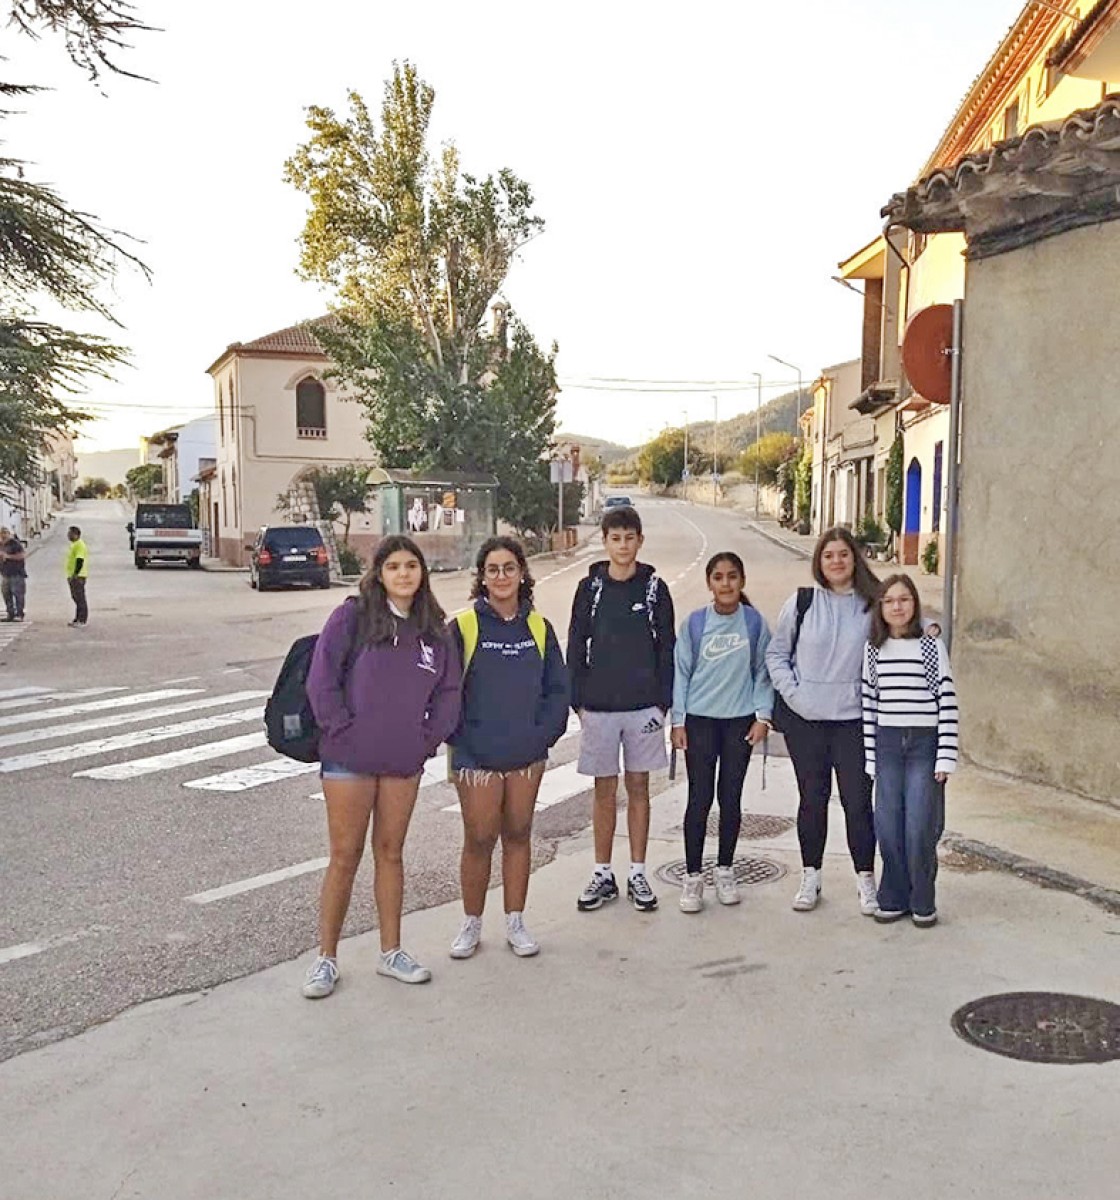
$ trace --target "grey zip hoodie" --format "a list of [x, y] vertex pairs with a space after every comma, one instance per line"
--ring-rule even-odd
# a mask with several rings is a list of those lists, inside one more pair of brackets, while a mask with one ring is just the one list
[[861, 719], [861, 674], [864, 649], [870, 634], [871, 614], [864, 599], [856, 592], [845, 595], [816, 587], [811, 605], [805, 615], [793, 663], [789, 654], [796, 618], [796, 593], [784, 604], [766, 654], [767, 667], [775, 688], [793, 711], [806, 720], [852, 721]]

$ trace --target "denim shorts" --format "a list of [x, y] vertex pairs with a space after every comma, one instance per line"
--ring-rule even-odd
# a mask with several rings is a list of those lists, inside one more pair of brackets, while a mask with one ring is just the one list
[[320, 765], [320, 778], [332, 780], [350, 780], [375, 778], [371, 775], [365, 775], [351, 771], [340, 764], [323, 759]]

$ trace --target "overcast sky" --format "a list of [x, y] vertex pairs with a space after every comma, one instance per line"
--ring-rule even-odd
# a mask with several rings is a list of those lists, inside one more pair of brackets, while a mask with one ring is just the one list
[[[205, 367], [225, 348], [325, 311], [329, 297], [294, 274], [305, 200], [281, 180], [283, 163], [303, 137], [306, 105], [342, 107], [348, 86], [363, 92], [376, 112], [393, 59], [411, 58], [436, 90], [434, 140], [456, 139], [466, 170], [482, 175], [507, 165], [531, 183], [547, 227], [512, 273], [505, 293], [543, 345], [558, 341], [563, 427], [628, 443], [713, 411], [710, 387], [682, 394], [587, 389], [590, 380], [745, 381], [761, 371], [770, 396], [792, 384], [795, 376], [766, 357], [771, 353], [800, 366], [807, 377], [858, 354], [860, 301], [831, 280], [837, 262], [877, 236], [881, 205], [918, 173], [963, 95], [1022, 6], [1017, 0], [808, 0], [765, 5], [694, 2], [668, 8], [607, 0], [498, 6], [353, 0], [195, 0], [166, 3], [137, 0], [141, 15], [164, 31], [140, 36], [124, 63], [159, 82], [111, 79], [102, 93], [66, 64], [57, 43], [21, 44], [5, 31], [6, 77], [54, 84], [55, 91], [21, 103], [25, 114], [5, 121], [7, 152], [35, 161], [29, 177], [54, 183], [72, 204], [139, 238], [155, 281], [122, 275], [113, 300], [134, 364], [87, 397], [102, 418], [81, 445], [88, 450], [133, 445], [139, 436], [210, 410], [213, 396]], [[721, 392], [720, 417], [754, 408], [752, 387]]]

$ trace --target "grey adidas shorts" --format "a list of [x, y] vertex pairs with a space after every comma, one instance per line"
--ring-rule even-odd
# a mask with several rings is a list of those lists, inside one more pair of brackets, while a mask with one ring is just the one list
[[640, 773], [665, 769], [668, 764], [666, 745], [666, 717], [658, 707], [649, 707], [637, 711], [617, 712], [581, 711], [581, 738], [577, 772], [582, 775], [597, 777], [617, 776], [620, 771], [619, 750], [622, 750], [623, 769], [627, 772]]

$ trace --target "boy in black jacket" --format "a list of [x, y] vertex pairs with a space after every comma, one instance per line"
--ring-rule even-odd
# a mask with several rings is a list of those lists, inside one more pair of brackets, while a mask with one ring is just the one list
[[627, 895], [638, 910], [651, 911], [658, 903], [646, 877], [645, 860], [649, 828], [649, 772], [666, 767], [665, 722], [672, 699], [675, 628], [673, 604], [667, 587], [651, 566], [636, 561], [643, 542], [641, 519], [633, 507], [611, 509], [602, 519], [602, 534], [609, 561], [594, 563], [575, 593], [568, 642], [568, 659], [572, 688], [572, 706], [580, 717], [582, 730], [578, 772], [595, 778], [593, 821], [596, 859], [594, 874], [576, 903], [581, 912], [595, 909], [620, 895], [611, 864], [621, 745], [628, 803], [628, 827], [631, 856]]

